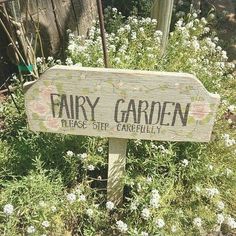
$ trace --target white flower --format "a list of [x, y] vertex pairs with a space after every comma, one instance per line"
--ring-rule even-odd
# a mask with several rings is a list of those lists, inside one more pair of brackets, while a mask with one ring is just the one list
[[66, 155], [69, 157], [73, 157], [74, 153], [73, 152], [69, 150], [69, 151], [66, 152]]
[[39, 206], [42, 207], [46, 207], [46, 203], [42, 200], [40, 201], [39, 202]]
[[68, 65], [73, 65], [73, 62], [71, 58], [67, 58], [65, 62], [67, 66]]
[[135, 40], [137, 37], [136, 32], [132, 32], [131, 37], [132, 40]]
[[183, 166], [186, 166], [184, 167], [188, 166], [189, 162], [187, 159], [185, 159], [181, 161]]
[[67, 35], [68, 34], [72, 32], [72, 30], [68, 28], [66, 31]]
[[92, 165], [88, 165], [87, 169], [90, 171], [96, 170], [94, 169], [96, 168]]
[[227, 168], [226, 169], [226, 175], [227, 177], [231, 175], [232, 175], [233, 171], [231, 169]]
[[214, 196], [219, 194], [219, 190], [216, 188], [206, 188], [206, 192], [208, 196], [212, 198], [213, 196], [214, 198]]
[[115, 57], [117, 58], [114, 58], [114, 62], [117, 64], [120, 64], [121, 63], [121, 59], [119, 57]]
[[76, 195], [73, 193], [71, 193], [66, 196], [68, 197], [66, 197], [69, 202], [72, 203], [76, 200]]
[[158, 190], [152, 190], [151, 199], [150, 197], [150, 202], [149, 202], [152, 207], [154, 208], [158, 208], [159, 206], [160, 196]]
[[79, 196], [80, 201], [86, 201], [86, 196], [82, 194], [82, 195]]
[[88, 209], [87, 208], [86, 213], [89, 217], [92, 217], [93, 215], [93, 210], [92, 209]]
[[74, 42], [70, 44], [69, 43], [68, 50], [73, 52], [73, 50], [74, 52], [76, 48], [76, 44]]
[[197, 184], [195, 187], [195, 190], [198, 194], [201, 190], [201, 189]]
[[209, 170], [213, 170], [213, 165], [209, 164], [208, 167]]
[[227, 67], [230, 69], [234, 69], [235, 68], [235, 64], [233, 63], [227, 63]]
[[134, 142], [137, 146], [142, 145], [142, 143], [140, 139], [136, 139], [138, 140], [134, 140]]
[[101, 58], [100, 57], [97, 61], [98, 64], [101, 65], [103, 64], [103, 59]]
[[141, 234], [141, 236], [148, 236], [150, 235], [146, 232], [142, 231]]
[[147, 177], [146, 179], [147, 183], [151, 183], [152, 181], [152, 177]]
[[114, 203], [112, 201], [108, 201], [106, 204], [106, 209], [108, 210], [112, 210], [114, 207]]
[[230, 139], [230, 138], [229, 134], [223, 134], [222, 136], [224, 140], [226, 140]]
[[43, 221], [42, 224], [43, 227], [48, 228], [50, 225], [51, 224], [47, 221]]
[[234, 139], [229, 139], [225, 140], [225, 143], [226, 147], [229, 147], [235, 144], [236, 142]]
[[36, 230], [34, 226], [29, 226], [27, 229], [27, 233], [29, 233], [30, 234], [35, 232]]
[[235, 105], [230, 105], [229, 107], [228, 105], [228, 109], [230, 112], [234, 112], [234, 111], [236, 107]]
[[87, 158], [88, 155], [86, 153], [82, 153], [84, 154], [81, 154], [81, 159], [83, 159], [83, 160]]
[[152, 23], [155, 24], [157, 23], [157, 20], [156, 19], [152, 19]]
[[130, 25], [125, 25], [124, 28], [128, 31], [132, 30], [131, 29]]
[[192, 45], [195, 51], [199, 50], [200, 49], [200, 45], [197, 40], [194, 40], [192, 43]]
[[163, 219], [157, 219], [156, 222], [157, 227], [159, 228], [163, 228], [165, 225], [165, 223]]
[[225, 205], [223, 201], [219, 201], [217, 204], [217, 208], [220, 210], [223, 210], [225, 206]]
[[144, 28], [142, 27], [140, 27], [139, 30], [142, 34], [144, 32]]
[[202, 16], [201, 21], [203, 24], [207, 24], [207, 22], [204, 16], [203, 18]]
[[151, 214], [149, 210], [150, 209], [144, 208], [141, 213], [141, 217], [145, 220], [148, 220], [149, 219]]
[[146, 23], [151, 23], [152, 21], [150, 17], [147, 17], [146, 19]]
[[235, 229], [236, 227], [236, 223], [235, 219], [230, 216], [226, 218], [228, 219], [226, 221], [228, 225], [231, 229]]
[[51, 56], [50, 56], [46, 59], [50, 62], [54, 61], [53, 60], [53, 57]]
[[127, 224], [120, 220], [116, 222], [117, 228], [121, 233], [123, 233], [127, 232], [128, 228]]
[[171, 232], [175, 233], [176, 231], [177, 233], [177, 229], [176, 225], [172, 225], [171, 228]]
[[117, 8], [112, 8], [112, 11], [115, 13], [117, 13], [118, 9], [117, 11]]
[[12, 204], [6, 204], [3, 209], [3, 212], [7, 215], [12, 215], [14, 210], [14, 208]]
[[36, 63], [39, 64], [43, 63], [42, 62], [42, 58], [41, 57], [37, 57], [36, 59]]
[[222, 59], [226, 61], [227, 60], [228, 60], [227, 52], [223, 50], [221, 53], [222, 53], [221, 58], [222, 56]]
[[111, 51], [115, 52], [116, 48], [116, 46], [114, 45], [110, 45], [109, 48]]
[[202, 223], [202, 221], [200, 217], [197, 217], [193, 219], [193, 225], [197, 227], [201, 227]]
[[204, 29], [204, 33], [208, 33], [210, 30], [210, 28], [209, 27], [205, 27]]
[[55, 63], [60, 65], [62, 63], [60, 59], [58, 59], [55, 61], [57, 62]]
[[222, 214], [217, 214], [217, 222], [218, 224], [222, 224], [224, 221], [224, 215]]
[[157, 37], [162, 37], [163, 34], [162, 31], [158, 30], [156, 32], [155, 30], [154, 36]]
[[119, 28], [117, 32], [120, 34], [122, 34], [125, 30], [125, 28], [121, 27], [120, 30]]
[[98, 152], [101, 152], [99, 153], [103, 152], [103, 147], [99, 147], [98, 150]]
[[215, 17], [215, 16], [212, 12], [209, 16], [210, 19], [214, 19]]
[[130, 208], [132, 211], [138, 210], [137, 209], [137, 204], [134, 202], [132, 202]]
[[198, 14], [197, 16], [197, 13], [194, 13], [192, 14], [193, 18], [197, 18]]
[[58, 209], [54, 206], [52, 206], [51, 209], [52, 212], [56, 212], [57, 210]]

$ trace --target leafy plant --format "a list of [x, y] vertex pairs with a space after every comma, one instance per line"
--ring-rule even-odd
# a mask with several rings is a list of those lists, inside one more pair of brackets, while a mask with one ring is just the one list
[[[195, 13], [188, 14], [176, 23], [175, 30], [171, 33], [167, 50], [164, 56], [159, 55], [162, 32], [156, 30], [156, 21], [149, 18], [140, 18], [133, 16], [126, 19], [115, 9], [109, 9], [106, 17], [108, 26], [107, 41], [110, 65], [115, 68], [122, 68], [167, 71], [180, 71], [195, 74], [211, 92], [219, 93], [223, 99], [218, 112], [211, 142], [207, 144], [162, 142], [152, 141], [130, 140], [128, 146], [126, 172], [123, 181], [125, 185], [124, 204], [119, 207], [106, 200], [107, 158], [108, 154], [107, 139], [46, 134], [41, 133], [35, 134], [27, 129], [23, 107], [23, 95], [18, 91], [16, 97], [23, 112], [18, 113], [11, 99], [2, 105], [5, 128], [1, 133], [0, 152], [1, 171], [0, 214], [0, 227], [2, 235], [23, 235], [28, 234], [43, 235], [143, 235], [206, 235], [214, 231], [221, 231], [226, 234], [235, 232], [236, 225], [235, 198], [236, 191], [235, 160], [235, 144], [236, 132], [229, 120], [224, 120], [224, 114], [228, 109], [234, 113], [236, 100], [234, 94], [236, 83], [232, 73], [235, 64], [227, 62], [226, 52], [218, 45], [218, 37], [211, 31], [209, 18], [201, 18]], [[96, 24], [90, 31], [88, 37], [69, 35], [68, 57], [66, 61], [68, 65], [103, 67], [103, 59], [100, 34]], [[52, 213], [52, 206], [57, 208]]]

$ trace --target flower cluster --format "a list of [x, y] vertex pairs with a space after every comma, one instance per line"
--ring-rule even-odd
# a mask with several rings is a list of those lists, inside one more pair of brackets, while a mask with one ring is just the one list
[[234, 138], [230, 138], [230, 135], [229, 134], [226, 134], [222, 135], [223, 140], [224, 139], [226, 147], [229, 147], [236, 144], [236, 142]]

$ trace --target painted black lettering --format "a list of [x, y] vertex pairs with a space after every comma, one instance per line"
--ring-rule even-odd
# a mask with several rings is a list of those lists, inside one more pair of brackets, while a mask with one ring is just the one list
[[165, 115], [169, 115], [168, 116], [172, 113], [170, 112], [165, 112], [167, 104], [172, 104], [173, 107], [175, 104], [174, 102], [167, 102], [167, 101], [163, 103], [163, 108], [162, 109], [161, 116], [160, 125], [169, 126], [169, 123], [163, 123], [164, 121]]
[[134, 123], [137, 123], [136, 118], [136, 110], [135, 103], [134, 99], [131, 99], [128, 105], [127, 113], [125, 121], [126, 124], [128, 122], [130, 113], [132, 113], [133, 117], [133, 118]]
[[187, 103], [184, 114], [183, 116], [183, 111], [182, 111], [180, 103], [176, 103], [176, 104], [173, 117], [172, 124], [170, 125], [174, 126], [176, 122], [176, 118], [177, 114], [178, 113], [181, 120], [183, 126], [186, 126], [187, 124], [188, 116], [190, 107], [190, 103]]
[[[75, 102], [76, 104], [75, 106], [76, 110], [75, 108], [76, 112], [75, 111], [76, 115], [76, 119], [79, 119], [80, 113], [80, 107], [83, 113], [85, 121], [86, 120], [88, 120], [87, 117], [86, 111], [83, 105], [84, 105], [84, 104], [86, 100], [83, 96], [76, 96]], [[81, 103], [80, 101], [81, 99]]]
[[60, 107], [59, 114], [58, 118], [62, 118], [63, 114], [63, 110], [65, 109], [66, 115], [68, 119], [70, 119], [70, 115], [68, 106], [66, 94], [62, 94], [61, 97]]
[[73, 95], [70, 95], [70, 103], [71, 115], [71, 119], [74, 119], [74, 102]]
[[[160, 102], [155, 102], [153, 101], [151, 105], [151, 107], [149, 119], [149, 124], [152, 124], [153, 120], [153, 117], [154, 113], [157, 114], [157, 119], [155, 123], [153, 124], [158, 124], [160, 119], [161, 110], [161, 106]], [[155, 105], [158, 104], [158, 110], [156, 111], [159, 111], [155, 113], [154, 110], [155, 112]]]
[[124, 103], [126, 101], [123, 99], [118, 99], [115, 106], [114, 118], [115, 122], [119, 123], [124, 121], [124, 114], [126, 113], [122, 112], [122, 116], [121, 120], [118, 120], [118, 115], [119, 105], [120, 103]]
[[95, 107], [97, 104], [100, 98], [101, 97], [97, 97], [94, 103], [95, 104], [92, 104], [89, 98], [89, 97], [86, 96], [86, 99], [91, 109], [91, 120], [94, 121], [95, 119], [94, 111]]
[[[138, 111], [138, 119], [137, 123], [140, 123], [141, 119], [141, 114], [144, 113], [145, 123], [146, 124], [148, 124], [148, 119], [147, 110], [149, 106], [148, 102], [144, 100], [145, 101], [139, 100]], [[144, 103], [144, 108], [143, 106]]]
[[59, 105], [57, 101], [57, 103], [55, 103], [54, 98], [54, 96], [60, 97], [60, 94], [52, 93], [51, 95], [50, 93], [51, 103], [51, 107], [53, 118], [55, 118], [55, 106], [58, 106]]

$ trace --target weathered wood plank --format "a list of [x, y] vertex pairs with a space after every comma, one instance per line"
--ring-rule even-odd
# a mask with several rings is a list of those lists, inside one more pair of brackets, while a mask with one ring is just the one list
[[107, 198], [108, 200], [113, 202], [115, 205], [119, 205], [123, 200], [123, 190], [124, 186], [122, 182], [122, 179], [124, 176], [125, 169], [126, 159], [127, 139], [110, 138], [109, 141], [109, 152], [108, 169], [108, 173], [107, 194]]
[[84, 68], [73, 66], [55, 66], [42, 75], [41, 79], [28, 88], [25, 97], [25, 102], [29, 126], [30, 130], [37, 131], [81, 135], [86, 135], [116, 138], [158, 140], [208, 142], [210, 138], [218, 105], [220, 100], [218, 95], [210, 94], [199, 81], [192, 74], [127, 70], [95, 68]]

